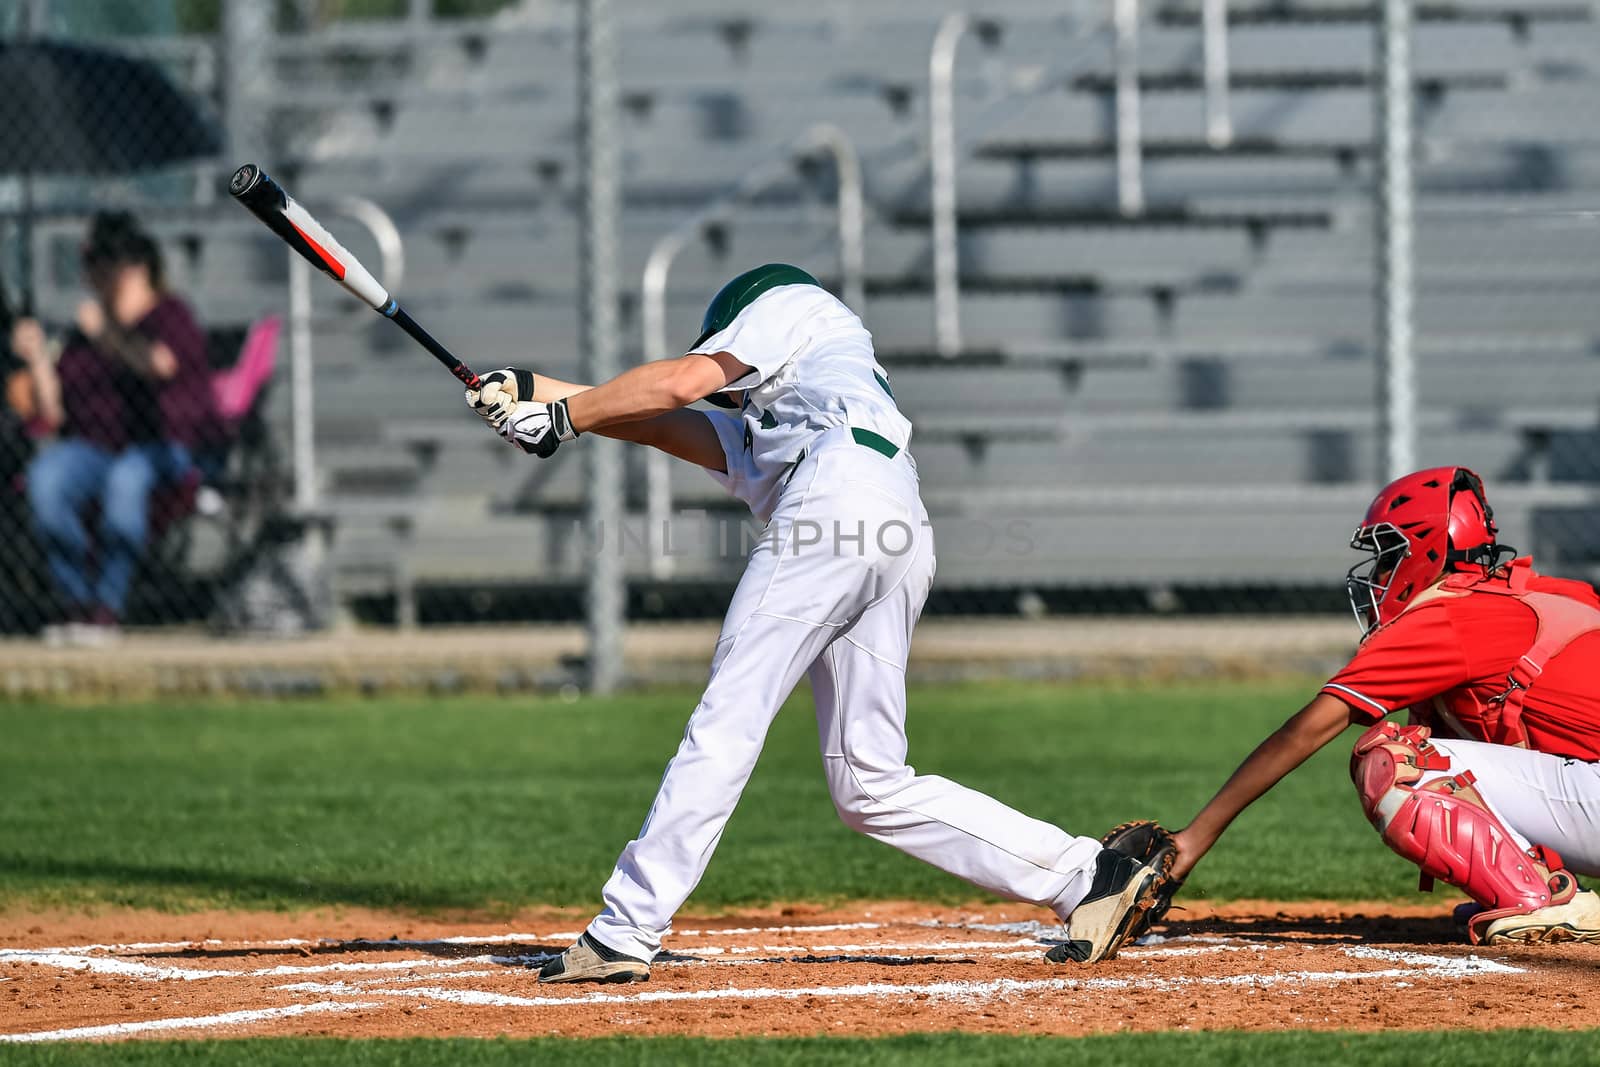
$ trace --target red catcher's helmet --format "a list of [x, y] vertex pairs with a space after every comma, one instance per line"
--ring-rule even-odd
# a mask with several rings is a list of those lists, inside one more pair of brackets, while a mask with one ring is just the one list
[[1378, 493], [1352, 538], [1351, 547], [1371, 556], [1349, 569], [1346, 584], [1352, 607], [1365, 635], [1399, 615], [1413, 598], [1447, 571], [1463, 563], [1493, 568], [1501, 551], [1496, 542], [1497, 529], [1479, 475], [1464, 467], [1441, 467], [1416, 472], [1396, 480]]

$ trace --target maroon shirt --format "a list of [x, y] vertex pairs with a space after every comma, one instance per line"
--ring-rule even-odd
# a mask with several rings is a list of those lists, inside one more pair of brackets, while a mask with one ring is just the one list
[[142, 377], [117, 358], [81, 341], [65, 348], [58, 365], [65, 414], [64, 435], [79, 438], [113, 453], [133, 444], [163, 439], [191, 448], [209, 438], [215, 419], [205, 338], [185, 302], [168, 294], [134, 328], [135, 332], [166, 345], [177, 359], [177, 373], [166, 382]]

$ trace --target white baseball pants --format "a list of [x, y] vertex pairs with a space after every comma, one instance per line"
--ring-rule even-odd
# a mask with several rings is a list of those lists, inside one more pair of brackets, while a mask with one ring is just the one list
[[1429, 742], [1450, 759], [1450, 769], [1425, 773], [1418, 785], [1443, 777], [1452, 777], [1471, 770], [1479, 793], [1523, 849], [1537, 844], [1556, 850], [1567, 869], [1578, 875], [1600, 876], [1600, 765], [1505, 745], [1433, 737]]
[[766, 534], [757, 544], [735, 593], [714, 654], [710, 679], [638, 836], [626, 846], [603, 890], [604, 909], [588, 928], [593, 937], [617, 951], [648, 960], [657, 953], [674, 915], [698, 884], [762, 748], [770, 723], [804, 672], [813, 684], [825, 774], [836, 809], [848, 826], [996, 894], [1043, 905], [1065, 918], [1086, 894], [1100, 846], [1094, 838], [1076, 837], [942, 777], [918, 774], [907, 763], [905, 672], [912, 632], [932, 583], [935, 565], [933, 540], [920, 499], [914, 465], [904, 453], [892, 459], [857, 443], [844, 428], [827, 433], [795, 469]]

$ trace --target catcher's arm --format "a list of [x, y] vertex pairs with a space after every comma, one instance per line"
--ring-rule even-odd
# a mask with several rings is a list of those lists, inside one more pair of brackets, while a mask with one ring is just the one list
[[1188, 826], [1174, 834], [1177, 852], [1172, 869], [1173, 877], [1182, 879], [1215, 843], [1237, 815], [1356, 720], [1352, 710], [1338, 698], [1322, 692], [1255, 748]]

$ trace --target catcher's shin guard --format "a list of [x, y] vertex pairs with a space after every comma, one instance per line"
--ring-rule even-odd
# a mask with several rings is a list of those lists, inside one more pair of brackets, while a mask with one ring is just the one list
[[1506, 916], [1521, 915], [1572, 899], [1578, 887], [1552, 851], [1536, 847], [1525, 851], [1476, 790], [1470, 771], [1416, 785], [1427, 771], [1449, 771], [1450, 758], [1431, 744], [1427, 727], [1380, 722], [1359, 738], [1352, 755], [1351, 772], [1367, 816], [1391, 849], [1420, 867], [1425, 879], [1438, 878], [1463, 890], [1485, 909], [1469, 919], [1468, 936], [1475, 945], [1493, 922]]

